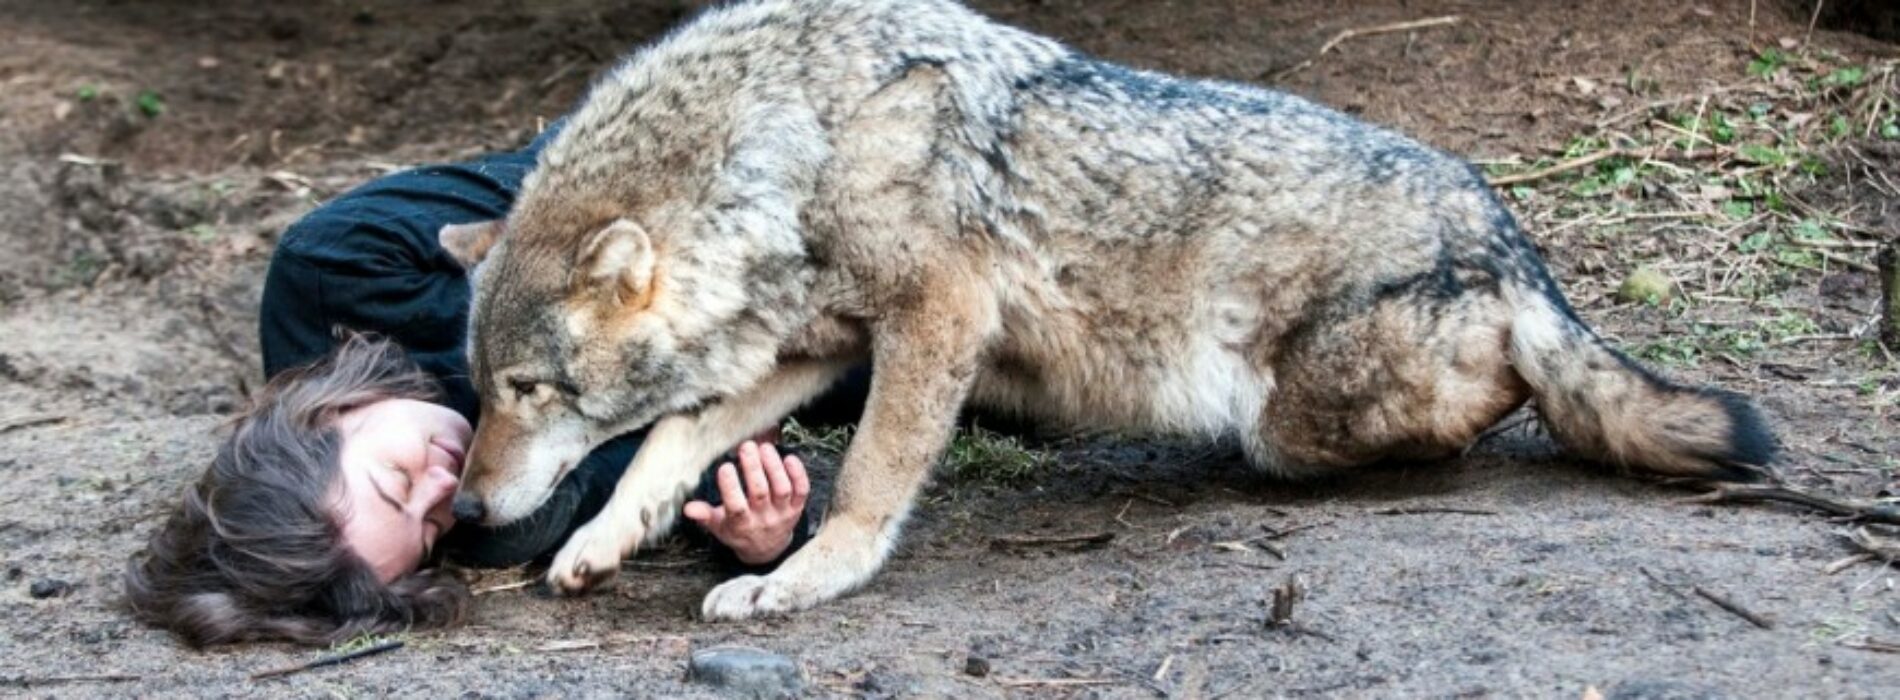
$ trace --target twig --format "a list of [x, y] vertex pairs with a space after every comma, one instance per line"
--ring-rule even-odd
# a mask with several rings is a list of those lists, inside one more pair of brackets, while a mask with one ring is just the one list
[[[1699, 596], [1763, 629], [1773, 629], [1773, 623], [1724, 597], [1699, 586], [1691, 586], [1691, 590]], [[1676, 585], [1666, 581], [1644, 567], [1638, 567], [1639, 572], [1672, 594], [1680, 598], [1687, 598]]]
[[1844, 641], [1840, 644], [1849, 648], [1892, 654], [1900, 654], [1900, 643], [1877, 640], [1870, 637], [1855, 641]]
[[1758, 0], [1750, 0], [1747, 24], [1747, 44], [1752, 51], [1755, 47], [1754, 39], [1755, 35], [1757, 8]]
[[1881, 296], [1882, 318], [1880, 336], [1885, 344], [1892, 346], [1900, 346], [1900, 242], [1889, 241], [1876, 256], [1882, 292]]
[[1882, 559], [1889, 563], [1900, 561], [1900, 540], [1880, 537], [1864, 526], [1851, 532], [1842, 534], [1853, 544], [1865, 552], [1865, 556]]
[[1048, 536], [1014, 535], [995, 536], [991, 540], [991, 546], [998, 548], [1051, 546], [1058, 547], [1075, 547], [1079, 549], [1088, 549], [1102, 546], [1113, 540], [1116, 535], [1112, 532], [1099, 532], [1101, 533]]
[[1811, 249], [1817, 255], [1828, 260], [1861, 272], [1873, 273], [1877, 272], [1877, 268], [1873, 265], [1838, 254], [1825, 249], [1831, 246], [1819, 245], [1814, 245], [1810, 242], [1798, 242], [1797, 245], [1802, 245]]
[[1581, 157], [1531, 172], [1488, 179], [1489, 184], [1495, 187], [1499, 187], [1540, 180], [1555, 175], [1585, 167], [1608, 158], [1630, 154], [1622, 148], [1609, 148]]
[[1448, 25], [1463, 21], [1460, 16], [1452, 15], [1420, 20], [1408, 21], [1362, 28], [1353, 28], [1341, 31], [1323, 44], [1319, 51], [1311, 58], [1306, 59], [1269, 77], [1264, 74], [1260, 77], [1266, 78], [1271, 82], [1277, 82], [1294, 73], [1313, 65], [1318, 58], [1323, 56], [1344, 41], [1356, 37]]
[[67, 675], [32, 677], [26, 676], [0, 677], [0, 687], [31, 687], [37, 685], [52, 685], [72, 683], [88, 683], [92, 682], [107, 683], [129, 682], [141, 680], [141, 676], [129, 674], [77, 674]]
[[16, 430], [48, 424], [62, 422], [66, 420], [69, 416], [54, 414], [35, 414], [0, 420], [0, 435]]
[[1824, 0], [1816, 0], [1815, 5], [1810, 18], [1802, 44], [1802, 53], [1804, 56], [1808, 53], [1814, 31], [1818, 22], [1818, 18], [1822, 11], [1824, 4]]
[[1458, 15], [1449, 15], [1433, 18], [1393, 23], [1362, 28], [1353, 28], [1341, 31], [1323, 45], [1316, 55], [1323, 56], [1341, 43], [1351, 38], [1455, 24], [1463, 19]]
[[1655, 110], [1694, 100], [1701, 99], [1752, 86], [1748, 81], [1720, 86], [1700, 93], [1655, 100], [1598, 121], [1595, 126], [1599, 131], [1633, 117], [1651, 112]]
[[400, 649], [407, 643], [402, 640], [387, 640], [377, 644], [351, 652], [329, 655], [304, 663], [259, 672], [251, 675], [251, 680], [258, 680], [294, 674], [318, 668], [346, 663], [370, 656]]
[[1857, 565], [1873, 561], [1877, 559], [1875, 555], [1863, 552], [1845, 557], [1830, 563], [1823, 568], [1823, 573], [1830, 576]]
[[1771, 630], [1775, 627], [1772, 622], [1749, 610], [1727, 598], [1699, 586], [1692, 586], [1693, 592], [1725, 610], [1742, 618], [1760, 628], [1766, 630]]
[[1402, 507], [1378, 509], [1370, 512], [1375, 515], [1400, 515], [1437, 514], [1494, 515], [1499, 515], [1497, 511], [1477, 509], [1450, 507], [1428, 507]]
[[1124, 683], [1122, 680], [1105, 678], [1051, 678], [1047, 679], [1027, 678], [996, 678], [995, 682], [1006, 687], [1063, 687], [1112, 685]]
[[1855, 339], [1854, 335], [1842, 333], [1830, 333], [1828, 334], [1809, 334], [1789, 336], [1776, 341], [1775, 346], [1785, 346], [1813, 342], [1851, 341]]
[[1267, 530], [1266, 539], [1281, 539], [1291, 535], [1302, 531], [1319, 527], [1331, 523], [1323, 522], [1317, 523], [1308, 523], [1296, 525], [1282, 529], [1269, 528], [1264, 522], [1261, 526], [1263, 530]]
[[1681, 500], [1686, 503], [1706, 504], [1780, 502], [1792, 504], [1860, 521], [1900, 525], [1900, 505], [1880, 502], [1864, 502], [1833, 498], [1805, 492], [1782, 486], [1734, 484], [1718, 484], [1706, 493]]
[[602, 647], [603, 643], [597, 640], [556, 640], [536, 647], [536, 652], [552, 653], [598, 649]]
[[472, 591], [472, 595], [482, 595], [492, 593], [516, 590], [524, 588], [534, 584], [538, 580], [532, 579], [485, 587]]

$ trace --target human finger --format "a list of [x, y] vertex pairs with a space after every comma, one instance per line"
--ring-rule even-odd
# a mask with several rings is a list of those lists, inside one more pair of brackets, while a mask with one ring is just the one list
[[740, 480], [737, 468], [729, 462], [720, 467], [716, 479], [723, 504], [728, 516], [738, 516], [746, 514], [749, 509], [744, 490], [740, 485]]
[[752, 506], [756, 507], [765, 503], [770, 495], [770, 485], [763, 472], [760, 449], [757, 443], [749, 441], [740, 446], [740, 466], [744, 479], [745, 492]]
[[705, 528], [711, 530], [718, 528], [725, 520], [725, 512], [723, 508], [714, 506], [705, 501], [695, 500], [686, 504], [683, 511], [684, 516]]
[[786, 470], [791, 485], [795, 503], [802, 509], [803, 502], [810, 493], [810, 485], [809, 476], [799, 456], [794, 455], [784, 458]]
[[771, 497], [775, 501], [783, 501], [792, 493], [792, 487], [783, 460], [774, 445], [768, 443], [760, 446], [765, 475], [768, 479]]

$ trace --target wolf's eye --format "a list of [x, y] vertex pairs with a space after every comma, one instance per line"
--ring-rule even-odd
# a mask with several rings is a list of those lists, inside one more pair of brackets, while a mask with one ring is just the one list
[[517, 378], [509, 380], [509, 384], [512, 391], [519, 397], [525, 398], [535, 396], [539, 389], [540, 383], [530, 380]]

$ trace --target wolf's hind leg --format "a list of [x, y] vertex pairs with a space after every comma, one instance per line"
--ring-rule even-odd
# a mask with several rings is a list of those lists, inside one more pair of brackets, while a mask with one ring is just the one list
[[914, 497], [949, 440], [955, 417], [974, 376], [981, 341], [990, 322], [983, 309], [955, 290], [939, 290], [930, 295], [949, 304], [926, 303], [927, 311], [914, 311], [877, 329], [874, 344], [874, 373], [866, 410], [838, 478], [834, 502], [817, 536], [768, 576], [743, 576], [716, 587], [705, 599], [702, 610], [706, 619], [741, 619], [808, 608], [854, 590], [876, 573], [894, 546]]
[[783, 366], [753, 389], [690, 415], [669, 416], [656, 423], [601, 513], [571, 536], [554, 558], [547, 580], [554, 591], [564, 594], [582, 593], [614, 577], [622, 558], [649, 539], [666, 533], [688, 494], [714, 458], [734, 444], [784, 416], [823, 391], [850, 367], [844, 361], [807, 361]]

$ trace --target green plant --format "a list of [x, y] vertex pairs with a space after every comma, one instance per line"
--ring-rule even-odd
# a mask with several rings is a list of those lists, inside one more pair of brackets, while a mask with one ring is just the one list
[[848, 447], [854, 431], [851, 426], [835, 426], [815, 429], [804, 425], [794, 418], [788, 418], [782, 429], [784, 440], [789, 444], [835, 457], [842, 455]]
[[1848, 66], [1836, 69], [1825, 76], [1820, 81], [1821, 85], [1832, 87], [1850, 87], [1858, 85], [1865, 79], [1866, 72], [1865, 68], [1858, 66]]
[[139, 112], [149, 118], [155, 118], [161, 115], [165, 110], [165, 104], [161, 96], [153, 90], [144, 90], [139, 93], [135, 100], [135, 104]]
[[1746, 69], [1749, 75], [1764, 78], [1769, 78], [1782, 69], [1788, 62], [1788, 55], [1776, 48], [1769, 48], [1764, 50], [1751, 60]]
[[1025, 447], [1017, 437], [998, 433], [974, 425], [955, 436], [948, 448], [944, 460], [949, 473], [958, 481], [1003, 484], [1018, 482], [1042, 470], [1053, 462], [1053, 454]]
[[337, 654], [345, 654], [360, 651], [384, 643], [404, 638], [402, 634], [388, 635], [364, 633], [333, 645], [330, 651]]

